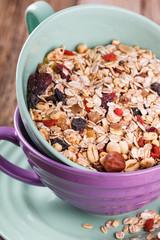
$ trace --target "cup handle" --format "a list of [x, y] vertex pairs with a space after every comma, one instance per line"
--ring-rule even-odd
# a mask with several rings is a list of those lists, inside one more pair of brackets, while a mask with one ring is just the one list
[[[39, 186], [44, 186], [44, 185], [40, 180], [38, 176], [35, 172], [27, 170], [17, 166], [14, 164], [10, 162], [1, 155], [0, 156], [0, 171], [1, 171], [10, 176], [20, 181], [24, 182], [28, 184]], [[14, 128], [8, 127], [0, 127], [0, 140], [5, 140], [11, 142], [17, 146], [21, 146], [19, 144], [17, 135]]]
[[43, 21], [48, 17], [54, 13], [56, 13], [55, 12], [51, 6], [46, 2], [42, 1], [38, 1], [28, 6], [27, 10], [26, 8], [26, 13], [25, 13], [27, 29], [29, 34]]

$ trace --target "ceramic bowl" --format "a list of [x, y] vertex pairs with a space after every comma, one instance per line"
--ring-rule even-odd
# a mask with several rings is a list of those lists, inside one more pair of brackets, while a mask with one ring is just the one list
[[18, 107], [15, 112], [14, 121], [14, 128], [6, 127], [0, 127], [0, 138], [14, 143], [22, 148], [27, 157], [29, 162], [33, 169], [33, 171], [26, 170], [14, 165], [13, 163], [7, 161], [4, 157], [0, 156], [0, 170], [12, 177], [26, 183], [41, 186], [45, 186], [52, 190], [57, 196], [72, 205], [80, 209], [97, 214], [110, 215], [119, 214], [135, 210], [157, 199], [160, 195], [160, 166], [156, 166], [148, 169], [122, 173], [112, 173], [88, 171], [80, 169], [73, 168], [64, 164], [59, 163], [41, 154], [36, 148], [26, 132], [20, 116]]
[[[159, 45], [160, 33], [160, 27], [156, 24], [148, 19], [136, 13], [118, 7], [103, 5], [82, 5], [66, 9], [56, 13], [54, 11], [46, 2], [37, 2], [28, 7], [26, 14], [26, 20], [29, 33], [31, 33], [23, 47], [18, 60], [16, 78], [16, 87], [18, 104], [22, 120], [29, 135], [38, 148], [51, 158], [57, 161], [60, 161], [69, 165], [81, 169], [85, 168], [64, 157], [61, 153], [59, 153], [42, 137], [32, 121], [27, 108], [27, 82], [30, 75], [35, 73], [38, 64], [42, 62], [47, 53], [56, 48], [64, 44], [68, 50], [74, 50], [78, 44], [85, 43], [91, 48], [100, 45], [105, 45], [111, 42], [113, 39], [120, 40], [121, 43], [131, 45], [137, 45], [143, 48], [151, 49], [160, 59]], [[89, 170], [86, 167], [85, 170]]]

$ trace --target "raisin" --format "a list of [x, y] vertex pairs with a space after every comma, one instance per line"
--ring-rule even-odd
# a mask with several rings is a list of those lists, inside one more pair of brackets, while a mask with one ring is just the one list
[[123, 104], [127, 104], [130, 100], [129, 98], [124, 95], [123, 95], [119, 98], [119, 102]]
[[71, 125], [73, 130], [78, 131], [79, 131], [85, 128], [87, 124], [87, 121], [85, 119], [79, 118], [75, 118], [74, 120], [73, 118]]
[[56, 104], [56, 100], [57, 102], [55, 95], [51, 95], [51, 96], [45, 98], [46, 101], [51, 101], [55, 104]]
[[154, 224], [154, 220], [152, 217], [151, 219], [147, 219], [144, 225], [144, 230], [147, 231], [151, 230]]
[[67, 79], [65, 80], [69, 81], [71, 75], [71, 71], [64, 65], [62, 64], [58, 64], [56, 70], [57, 73], [60, 74], [60, 75], [62, 79]]
[[142, 114], [140, 110], [136, 107], [134, 108], [132, 108], [133, 114], [135, 116], [139, 115], [142, 116]]
[[154, 127], [151, 127], [145, 130], [148, 132], [154, 132], [158, 134], [158, 129]]
[[51, 145], [56, 144], [54, 143], [59, 143], [62, 147], [62, 151], [66, 150], [66, 148], [67, 150], [70, 145], [65, 141], [59, 138], [55, 138], [51, 140]]
[[56, 125], [62, 129], [63, 131], [69, 129], [70, 128], [68, 124], [66, 122], [66, 118], [60, 118], [56, 120]]
[[45, 91], [47, 88], [52, 82], [52, 76], [50, 74], [46, 73], [34, 73], [36, 74], [32, 74], [29, 78], [28, 83], [28, 90], [33, 94], [40, 95], [45, 92]]
[[78, 105], [80, 104], [75, 104], [73, 105], [72, 105], [71, 109], [74, 114], [78, 114], [76, 113], [80, 114], [82, 110], [82, 108]]
[[94, 164], [91, 166], [97, 170], [97, 171], [101, 172], [105, 172], [105, 171], [104, 167], [100, 164]]
[[34, 109], [35, 109], [38, 102], [39, 103], [41, 100], [38, 96], [33, 94], [29, 94], [28, 97], [28, 108], [31, 109], [29, 108]]
[[111, 92], [113, 93], [104, 94], [101, 99], [101, 107], [107, 110], [108, 112], [108, 108], [107, 103], [109, 102], [113, 102], [115, 100], [116, 94], [115, 92]]
[[55, 96], [59, 103], [61, 100], [65, 106], [66, 103], [65, 96], [57, 87], [55, 90]]
[[89, 120], [90, 120], [95, 123], [99, 121], [101, 119], [100, 114], [96, 111], [92, 111], [88, 113], [88, 116]]
[[160, 97], [160, 83], [154, 82], [156, 83], [152, 83], [151, 85], [151, 89], [156, 92], [157, 92], [157, 93]]

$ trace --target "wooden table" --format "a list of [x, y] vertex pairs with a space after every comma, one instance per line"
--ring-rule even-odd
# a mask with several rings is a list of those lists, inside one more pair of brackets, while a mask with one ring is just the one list
[[[25, 20], [24, 16], [26, 7], [35, 1], [34, 0], [0, 0], [0, 74], [0, 126], [13, 126], [13, 119], [14, 111], [16, 107], [17, 103], [16, 98], [16, 85], [15, 81], [16, 67], [19, 54], [22, 47], [24, 43], [28, 36], [25, 24]], [[56, 11], [72, 6], [82, 4], [100, 3], [119, 6], [128, 9], [132, 10], [146, 16], [154, 21], [160, 25], [160, 0], [47, 0]]]

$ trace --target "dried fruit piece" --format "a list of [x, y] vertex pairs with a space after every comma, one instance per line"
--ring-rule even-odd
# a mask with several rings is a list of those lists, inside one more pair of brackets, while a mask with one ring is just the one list
[[132, 108], [131, 108], [133, 112], [134, 117], [135, 116], [139, 115], [142, 116], [142, 114], [140, 110], [136, 107]]
[[30, 93], [28, 96], [28, 108], [31, 109], [29, 108], [34, 109], [35, 109], [37, 104], [41, 101], [42, 101], [37, 95], [33, 94]]
[[66, 148], [67, 150], [70, 145], [65, 141], [59, 138], [53, 138], [55, 139], [51, 139], [51, 145], [55, 145], [53, 144], [58, 143], [62, 146], [62, 151], [66, 150]]
[[54, 125], [56, 121], [57, 120], [48, 119], [50, 120], [45, 120], [41, 121], [45, 126], [50, 127]]
[[152, 146], [152, 147], [150, 156], [154, 158], [159, 158], [160, 156], [160, 152], [159, 148], [155, 145]]
[[36, 74], [32, 74], [29, 78], [28, 83], [28, 88], [29, 92], [31, 92], [33, 94], [40, 95], [45, 92], [45, 91], [47, 88], [52, 82], [52, 76], [50, 74], [46, 73], [34, 73]]
[[141, 136], [138, 140], [138, 144], [141, 148], [142, 147], [145, 145], [144, 140]]
[[85, 119], [79, 118], [75, 118], [74, 120], [73, 118], [71, 125], [73, 130], [78, 131], [79, 131], [85, 128], [87, 124], [87, 121]]
[[115, 92], [111, 92], [113, 93], [104, 94], [101, 99], [101, 107], [107, 110], [108, 112], [108, 108], [107, 103], [110, 102], [114, 102], [114, 101], [116, 97], [116, 93]]
[[119, 99], [119, 102], [123, 104], [126, 104], [131, 100], [123, 94]]
[[151, 127], [145, 130], [148, 132], [154, 132], [158, 134], [158, 129], [154, 127]]
[[57, 73], [60, 74], [60, 75], [62, 79], [67, 79], [65, 80], [69, 81], [71, 74], [70, 68], [69, 70], [64, 64], [58, 64], [56, 70]]
[[140, 115], [137, 115], [137, 121], [143, 125], [144, 123], [144, 121]]
[[154, 224], [154, 220], [152, 217], [151, 219], [147, 219], [147, 221], [146, 221], [144, 226], [144, 230], [147, 231], [151, 230]]
[[123, 115], [123, 111], [119, 108], [115, 108], [114, 111], [115, 114], [119, 116], [122, 116]]
[[115, 69], [118, 73], [122, 73], [124, 71], [120, 69], [121, 68], [116, 67]]
[[103, 58], [103, 59], [108, 61], [112, 61], [116, 60], [116, 56], [117, 57], [114, 53], [108, 53], [110, 54], [106, 54]]
[[52, 101], [55, 105], [57, 100], [55, 96], [56, 95], [51, 95], [51, 96], [45, 98], [46, 101]]
[[100, 164], [93, 164], [92, 167], [96, 169], [96, 170], [100, 172], [104, 172], [105, 171], [104, 167]]
[[98, 122], [101, 118], [99, 113], [95, 111], [92, 111], [88, 113], [88, 116], [89, 120], [93, 121], [94, 123]]
[[79, 115], [82, 111], [82, 108], [78, 105], [80, 104], [76, 104], [72, 105], [71, 109], [74, 114], [78, 113]]
[[111, 172], [120, 172], [125, 169], [125, 161], [124, 157], [120, 154], [121, 153], [115, 152], [114, 151], [109, 153], [105, 156], [103, 163], [103, 166], [106, 171]]
[[156, 92], [157, 92], [157, 93], [160, 97], [160, 83], [155, 82], [151, 84], [151, 89]]
[[74, 53], [73, 52], [68, 50], [64, 50], [64, 55], [70, 56], [74, 56], [76, 54]]
[[65, 96], [57, 87], [55, 90], [55, 94], [56, 98], [58, 101], [58, 102], [62, 101], [65, 106], [66, 103]]
[[56, 121], [56, 125], [62, 129], [63, 131], [69, 129], [70, 127], [69, 126], [66, 122], [66, 118], [58, 118]]

